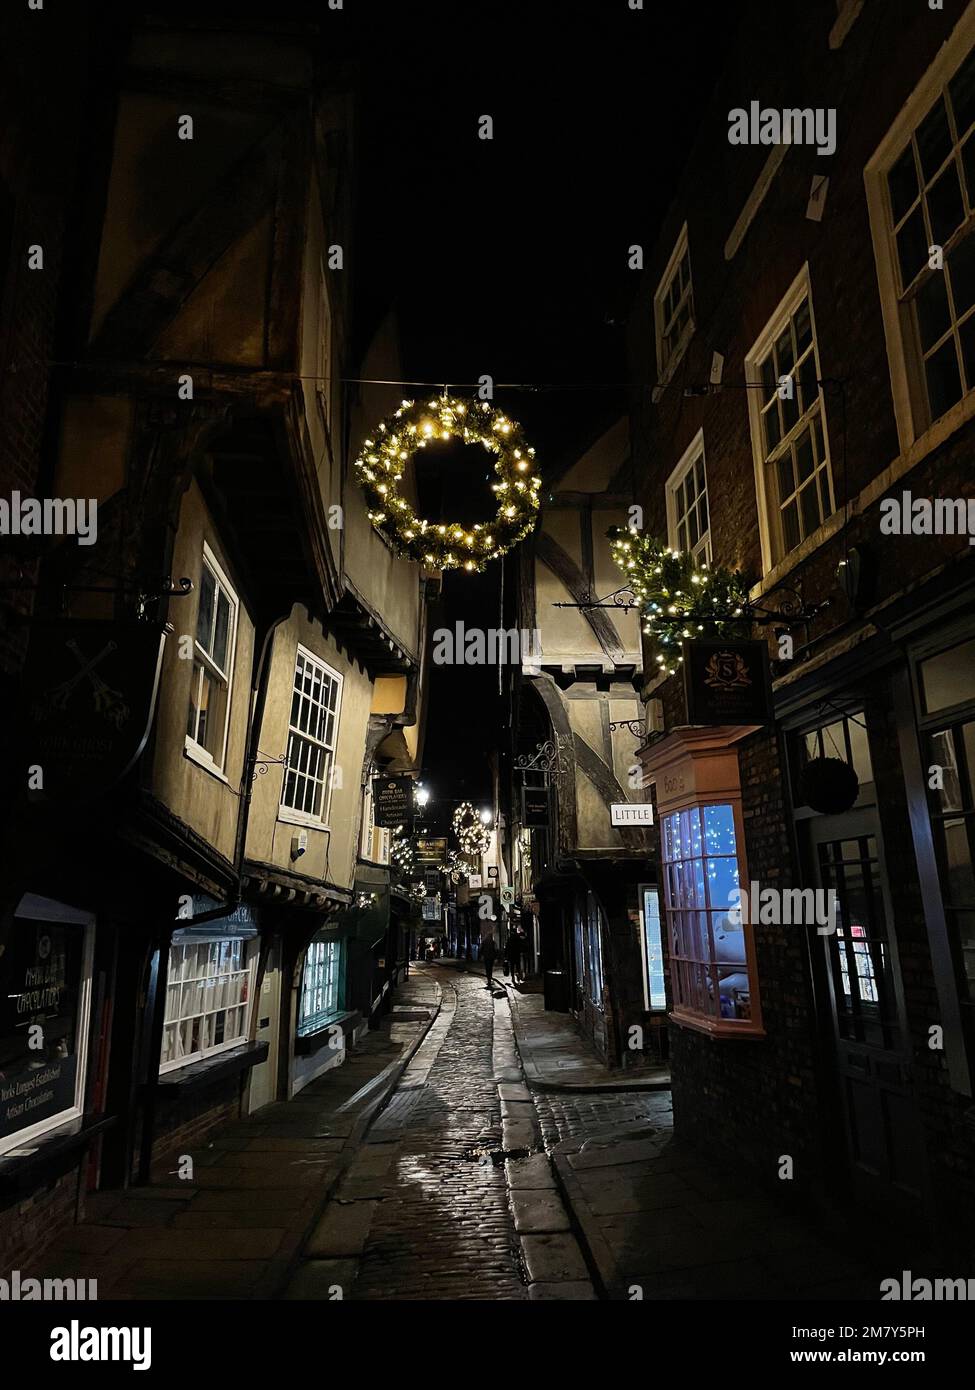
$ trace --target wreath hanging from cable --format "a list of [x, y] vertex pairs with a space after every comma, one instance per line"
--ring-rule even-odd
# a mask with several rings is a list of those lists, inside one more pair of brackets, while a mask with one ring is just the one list
[[[405, 556], [438, 570], [461, 568], [468, 572], [481, 571], [490, 560], [498, 559], [533, 530], [537, 520], [541, 479], [534, 471], [534, 449], [526, 445], [520, 425], [485, 401], [465, 401], [445, 393], [421, 403], [404, 400], [394, 414], [379, 424], [373, 435], [366, 439], [353, 467], [369, 506], [369, 521]], [[406, 466], [418, 448], [453, 439], [482, 447], [495, 456], [494, 470], [499, 480], [491, 485], [499, 503], [496, 517], [489, 523], [433, 522], [420, 517], [400, 489]]]
[[455, 809], [452, 820], [453, 831], [464, 854], [478, 857], [486, 852], [490, 845], [491, 838], [489, 830], [482, 824], [478, 813], [470, 801], [465, 801]]

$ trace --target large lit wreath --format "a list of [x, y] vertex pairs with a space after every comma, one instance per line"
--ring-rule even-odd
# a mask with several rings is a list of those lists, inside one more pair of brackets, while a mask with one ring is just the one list
[[[404, 400], [395, 414], [379, 425], [374, 437], [366, 439], [354, 466], [370, 508], [369, 519], [401, 553], [435, 569], [462, 568], [469, 572], [482, 570], [487, 562], [498, 558], [535, 528], [539, 503], [540, 478], [533, 474], [534, 450], [526, 445], [520, 426], [486, 402], [465, 401], [444, 394], [419, 404]], [[399, 490], [406, 464], [417, 449], [453, 437], [467, 444], [479, 444], [496, 456], [494, 468], [499, 480], [491, 485], [498, 499], [498, 516], [490, 523], [431, 522], [421, 518]]]
[[730, 637], [747, 635], [749, 624], [747, 614], [749, 583], [744, 573], [719, 567], [698, 566], [691, 554], [679, 552], [644, 534], [615, 526], [608, 531], [613, 558], [626, 577], [641, 612], [644, 633], [649, 636], [660, 673], [674, 674], [682, 659], [679, 653], [683, 639], [701, 637]]
[[490, 845], [491, 837], [489, 830], [481, 823], [479, 815], [471, 803], [466, 801], [456, 808], [452, 820], [452, 827], [463, 854], [478, 857], [486, 852]]

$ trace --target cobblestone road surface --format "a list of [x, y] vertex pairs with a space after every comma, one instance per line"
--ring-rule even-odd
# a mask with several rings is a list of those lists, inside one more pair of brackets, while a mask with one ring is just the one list
[[[502, 1142], [501, 1112], [492, 1061], [493, 1000], [482, 979], [445, 968], [436, 972], [448, 1001], [456, 1001], [453, 1016], [427, 1078], [413, 1092], [401, 1090], [384, 1120], [385, 1126], [402, 1124], [402, 1133], [374, 1214], [352, 1295], [356, 1299], [521, 1299], [527, 1295], [519, 1260], [519, 1247], [508, 1202], [504, 1167], [477, 1161], [475, 1150], [500, 1151]], [[369, 1146], [377, 1151], [386, 1146], [380, 1142]]]

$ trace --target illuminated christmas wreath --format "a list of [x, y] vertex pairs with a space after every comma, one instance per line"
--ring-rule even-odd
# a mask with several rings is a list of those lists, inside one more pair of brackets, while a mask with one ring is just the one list
[[491, 838], [490, 833], [481, 823], [479, 815], [471, 803], [465, 801], [456, 808], [452, 820], [453, 831], [464, 854], [478, 857], [488, 850]]
[[705, 636], [727, 638], [747, 635], [748, 578], [740, 571], [697, 564], [691, 554], [679, 552], [642, 533], [615, 526], [608, 531], [613, 558], [627, 580], [641, 614], [644, 633], [649, 636], [660, 673], [673, 675], [683, 658], [679, 654], [683, 639]]
[[[533, 471], [534, 450], [526, 445], [520, 426], [486, 402], [464, 401], [444, 394], [419, 404], [404, 400], [395, 414], [379, 424], [374, 436], [366, 439], [354, 466], [368, 503], [370, 522], [404, 555], [435, 569], [461, 568], [469, 572], [482, 570], [487, 562], [498, 558], [533, 531], [538, 517], [540, 479]], [[420, 518], [399, 489], [406, 465], [416, 450], [453, 437], [471, 445], [479, 444], [495, 456], [494, 470], [499, 480], [491, 485], [498, 499], [498, 513], [492, 523], [433, 522]]]

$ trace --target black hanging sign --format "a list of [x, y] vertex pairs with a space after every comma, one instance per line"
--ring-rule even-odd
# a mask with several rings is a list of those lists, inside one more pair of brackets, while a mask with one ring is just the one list
[[548, 788], [522, 787], [522, 824], [524, 828], [548, 828], [550, 821], [550, 796]]
[[145, 747], [155, 708], [165, 636], [158, 626], [133, 622], [69, 620], [38, 624], [34, 627], [23, 680], [24, 720], [23, 759], [36, 770], [34, 786], [28, 781], [30, 801], [79, 803], [89, 801], [113, 787], [133, 765]]
[[414, 780], [407, 776], [373, 778], [372, 785], [375, 826], [382, 828], [394, 828], [402, 826], [405, 833], [412, 832], [414, 803], [413, 796]]
[[723, 640], [685, 640], [682, 647], [684, 681], [688, 723], [692, 725], [761, 725], [772, 721], [771, 692], [767, 644], [763, 641]]

